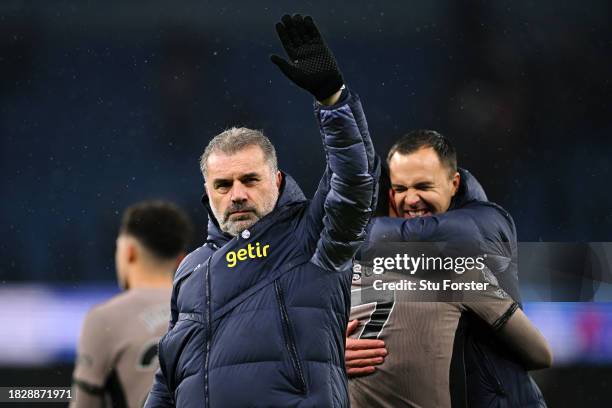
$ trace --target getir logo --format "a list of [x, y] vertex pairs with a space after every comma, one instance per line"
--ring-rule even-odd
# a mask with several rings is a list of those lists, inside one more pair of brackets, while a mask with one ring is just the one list
[[270, 245], [267, 244], [261, 247], [259, 242], [256, 242], [255, 245], [249, 243], [247, 248], [243, 248], [236, 251], [231, 251], [226, 254], [226, 259], [228, 263], [228, 267], [232, 268], [240, 261], [244, 261], [248, 259], [253, 259], [258, 258], [267, 257]]

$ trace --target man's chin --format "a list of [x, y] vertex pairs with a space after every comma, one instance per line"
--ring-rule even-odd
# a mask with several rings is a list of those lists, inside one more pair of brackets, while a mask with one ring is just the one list
[[226, 231], [232, 235], [237, 236], [238, 234], [254, 225], [259, 219], [251, 213], [248, 217], [240, 217], [237, 219], [233, 219], [227, 222], [227, 226]]

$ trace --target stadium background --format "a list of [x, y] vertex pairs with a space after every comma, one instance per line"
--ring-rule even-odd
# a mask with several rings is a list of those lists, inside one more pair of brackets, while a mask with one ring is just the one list
[[[199, 201], [204, 186], [196, 162], [209, 138], [226, 127], [238, 124], [263, 129], [277, 146], [280, 167], [295, 177], [308, 195], [313, 192], [324, 167], [310, 96], [290, 84], [267, 59], [269, 54], [282, 52], [272, 25], [287, 11], [313, 15], [336, 55], [348, 84], [361, 95], [377, 150], [383, 154], [397, 137], [411, 128], [433, 128], [449, 136], [458, 148], [460, 165], [473, 171], [491, 198], [513, 214], [521, 241], [583, 242], [612, 241], [612, 220], [610, 115], [612, 39], [610, 4], [605, 1], [454, 2], [450, 1], [286, 2], [282, 7], [271, 2], [215, 1], [82, 2], [76, 1], [0, 2], [0, 190], [0, 228], [0, 385], [69, 385], [75, 344], [84, 311], [117, 292], [113, 262], [114, 242], [121, 212], [129, 204], [147, 198], [165, 198], [177, 202], [192, 215], [198, 230], [195, 244], [203, 241], [206, 217]], [[526, 311], [552, 343], [557, 359], [555, 367], [535, 375], [551, 406], [610, 406], [612, 395], [606, 390], [612, 379], [612, 305], [604, 302], [574, 303], [526, 303]]]

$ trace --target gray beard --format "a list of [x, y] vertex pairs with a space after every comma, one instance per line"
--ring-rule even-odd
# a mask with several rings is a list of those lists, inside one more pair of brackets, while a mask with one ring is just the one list
[[279, 193], [277, 189], [274, 195], [270, 197], [270, 200], [264, 202], [260, 211], [256, 209], [248, 219], [244, 220], [229, 220], [229, 214], [219, 213], [211, 202], [211, 207], [212, 211], [222, 231], [234, 237], [239, 235], [243, 231], [251, 227], [262, 218], [271, 212], [274, 208], [278, 199]]

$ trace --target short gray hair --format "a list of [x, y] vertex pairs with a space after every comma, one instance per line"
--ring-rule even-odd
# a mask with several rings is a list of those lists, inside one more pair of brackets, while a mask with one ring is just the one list
[[207, 145], [200, 159], [200, 168], [205, 180], [207, 177], [207, 161], [210, 155], [214, 152], [221, 152], [230, 155], [234, 154], [243, 149], [250, 146], [260, 146], [265, 158], [274, 174], [278, 169], [277, 158], [275, 148], [271, 142], [261, 131], [243, 127], [232, 127], [215, 136]]

